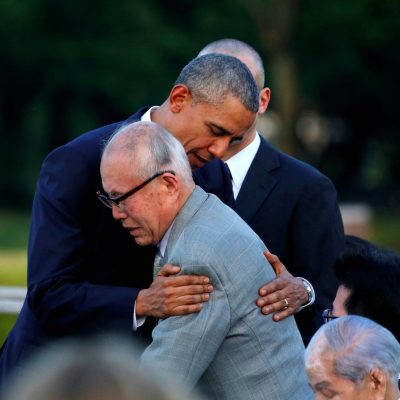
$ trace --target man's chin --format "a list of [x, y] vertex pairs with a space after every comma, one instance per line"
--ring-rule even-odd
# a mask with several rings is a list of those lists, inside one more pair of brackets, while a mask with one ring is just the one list
[[134, 237], [135, 242], [140, 246], [147, 246], [152, 244], [151, 240], [147, 239], [148, 238], [138, 237]]
[[146, 237], [141, 235], [139, 231], [139, 230], [135, 232], [134, 228], [133, 230], [129, 230], [129, 234], [133, 237], [134, 241], [140, 246], [146, 246], [150, 244], [151, 244], [151, 240], [150, 240]]

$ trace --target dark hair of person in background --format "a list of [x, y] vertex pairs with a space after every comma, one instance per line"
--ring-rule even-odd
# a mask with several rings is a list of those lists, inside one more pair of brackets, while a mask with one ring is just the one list
[[376, 246], [366, 240], [347, 234], [345, 249], [335, 266], [335, 271], [338, 279], [350, 292], [344, 304], [348, 314], [360, 315], [373, 320], [390, 330], [399, 341], [400, 338], [400, 256], [390, 250]]

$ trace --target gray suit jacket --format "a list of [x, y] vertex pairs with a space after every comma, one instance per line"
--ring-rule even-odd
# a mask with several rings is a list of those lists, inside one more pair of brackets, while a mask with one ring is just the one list
[[207, 194], [197, 186], [174, 221], [163, 261], [182, 266], [182, 274], [204, 274], [209, 276], [214, 287], [214, 291], [199, 313], [161, 320], [153, 332], [153, 343], [143, 352], [142, 360], [154, 368], [173, 375], [191, 388], [196, 386], [211, 399], [249, 400], [256, 399], [306, 400], [314, 397], [307, 383], [303, 359], [304, 347], [293, 316], [276, 324], [270, 317], [263, 316], [255, 303], [259, 287], [273, 279], [274, 273], [262, 254], [266, 247], [259, 238], [236, 213], [226, 206], [214, 195]]

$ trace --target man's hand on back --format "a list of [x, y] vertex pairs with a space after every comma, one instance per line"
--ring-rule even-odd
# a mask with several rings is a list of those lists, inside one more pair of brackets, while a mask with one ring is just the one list
[[213, 289], [207, 276], [187, 275], [173, 276], [180, 272], [180, 267], [174, 266], [170, 264], [166, 264], [160, 270], [149, 288], [141, 290], [138, 295], [136, 301], [136, 316], [152, 316], [158, 318], [165, 318], [171, 316], [183, 315], [198, 312], [201, 310], [203, 302], [208, 301], [209, 295]]
[[308, 302], [308, 294], [302, 281], [289, 273], [284, 265], [277, 256], [272, 254], [269, 252], [265, 252], [264, 255], [272, 266], [277, 276], [276, 278], [267, 284], [260, 288], [259, 293], [260, 296], [256, 303], [261, 308], [261, 312], [266, 315], [273, 313], [273, 318], [276, 322], [282, 320], [295, 313], [299, 308], [299, 307]]

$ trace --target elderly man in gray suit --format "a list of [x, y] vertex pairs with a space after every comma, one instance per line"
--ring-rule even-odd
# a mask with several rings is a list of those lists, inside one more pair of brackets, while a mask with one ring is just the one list
[[142, 361], [158, 371], [170, 373], [190, 388], [198, 388], [211, 399], [249, 400], [254, 399], [308, 400], [314, 397], [308, 385], [303, 361], [304, 347], [293, 316], [277, 323], [262, 314], [256, 304], [257, 293], [260, 286], [275, 277], [274, 272], [263, 256], [266, 246], [238, 215], [213, 195], [208, 194], [194, 184], [190, 167], [183, 146], [161, 126], [150, 122], [136, 122], [120, 129], [110, 140], [104, 150], [100, 168], [104, 190], [103, 201], [111, 205], [114, 218], [118, 219], [139, 245], [158, 244], [162, 265], [166, 262], [183, 267], [181, 273], [209, 275], [215, 291], [199, 313], [160, 320], [153, 332], [153, 340], [142, 356]]

